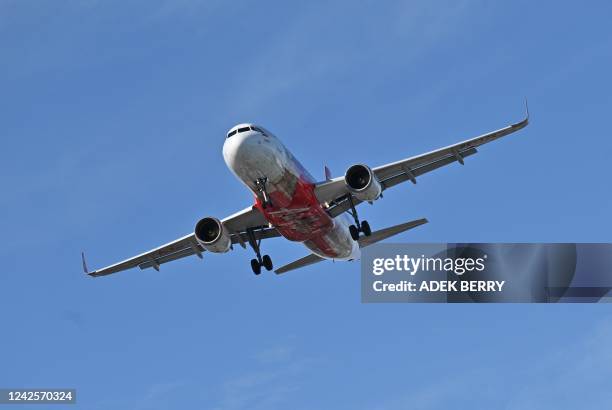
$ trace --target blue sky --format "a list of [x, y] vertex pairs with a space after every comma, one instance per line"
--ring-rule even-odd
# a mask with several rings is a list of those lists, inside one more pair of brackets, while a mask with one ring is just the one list
[[[136, 270], [94, 280], [80, 274], [80, 250], [87, 250], [91, 267], [99, 267], [185, 235], [203, 216], [223, 217], [250, 204], [253, 198], [225, 167], [221, 154], [225, 131], [238, 122], [261, 123], [278, 135], [312, 173], [322, 178], [325, 163], [338, 175], [356, 161], [377, 165], [433, 149], [504, 126], [523, 117], [523, 97], [528, 96], [533, 122], [526, 130], [481, 149], [463, 168], [457, 163], [389, 192], [378, 204], [361, 210], [374, 229], [426, 216], [431, 223], [398, 237], [399, 241], [430, 242], [508, 241], [610, 242], [612, 193], [609, 187], [612, 38], [609, 3], [444, 1], [366, 2], [199, 2], [190, 0], [109, 2], [91, 0], [57, 2], [0, 0], [0, 163], [2, 244], [0, 286], [0, 387], [77, 387], [80, 409], [337, 409], [552, 408], [606, 408], [610, 402], [612, 315], [607, 305], [361, 305], [358, 264], [324, 263], [279, 277], [251, 274], [248, 251], [186, 259], [163, 267], [161, 272]], [[275, 239], [263, 244], [278, 266], [307, 253], [301, 245]]]

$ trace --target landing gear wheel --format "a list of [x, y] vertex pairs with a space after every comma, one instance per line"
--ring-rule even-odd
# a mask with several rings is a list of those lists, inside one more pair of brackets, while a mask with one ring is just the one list
[[350, 225], [349, 228], [350, 234], [353, 240], [357, 241], [359, 238], [359, 232], [358, 228], [354, 225]]
[[261, 265], [257, 259], [252, 259], [251, 261], [251, 265], [253, 272], [255, 275], [259, 275], [261, 272]]
[[269, 255], [264, 255], [262, 259], [262, 264], [265, 268], [267, 271], [271, 271], [273, 268], [273, 266], [272, 261]]
[[368, 222], [364, 220], [364, 221], [361, 222], [361, 230], [364, 234], [366, 236], [370, 236], [371, 234], [371, 229]]

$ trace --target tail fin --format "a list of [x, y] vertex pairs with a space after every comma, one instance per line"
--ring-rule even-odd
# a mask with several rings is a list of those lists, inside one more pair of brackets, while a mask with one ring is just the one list
[[325, 164], [324, 168], [325, 176], [326, 181], [328, 181], [332, 179], [332, 175], [330, 170]]

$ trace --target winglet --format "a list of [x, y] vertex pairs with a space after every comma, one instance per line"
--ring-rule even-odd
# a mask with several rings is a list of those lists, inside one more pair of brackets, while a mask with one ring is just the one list
[[84, 252], [82, 252], [82, 264], [83, 270], [85, 274], [89, 274], [90, 273], [88, 269], [85, 257]]
[[[510, 133], [516, 131], [525, 127], [529, 124], [530, 116], [530, 115], [527, 98], [525, 96], [525, 117], [520, 121], [516, 123], [511, 124], [508, 128], [512, 130]], [[501, 136], [506, 135], [508, 134], [504, 134]]]
[[530, 115], [529, 110], [527, 97], [525, 97], [525, 101], [526, 115], [526, 119], [529, 120]]

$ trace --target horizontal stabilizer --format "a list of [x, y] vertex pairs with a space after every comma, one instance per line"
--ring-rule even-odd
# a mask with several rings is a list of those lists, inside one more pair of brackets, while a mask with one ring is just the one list
[[[428, 220], [424, 218], [422, 219], [416, 220], [375, 231], [369, 236], [363, 237], [359, 239], [359, 244], [360, 248], [366, 247], [390, 237], [424, 224], [428, 222]], [[276, 274], [280, 274], [303, 267], [325, 260], [317, 255], [311, 254], [281, 267], [275, 271]]]
[[315, 254], [311, 254], [292, 262], [277, 269], [275, 271], [276, 274], [281, 274], [293, 270], [313, 264], [322, 261], [324, 259]]
[[365, 236], [359, 239], [360, 248], [363, 248], [383, 240], [390, 237], [414, 228], [424, 224], [428, 222], [428, 220], [424, 218], [422, 219], [416, 220], [401, 224], [390, 227], [377, 231], [373, 232], [370, 236]]

